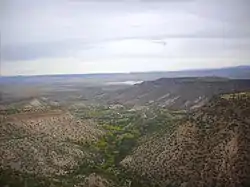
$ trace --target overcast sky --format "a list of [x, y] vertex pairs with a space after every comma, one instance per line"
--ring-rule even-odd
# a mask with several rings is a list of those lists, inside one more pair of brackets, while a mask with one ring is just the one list
[[86, 73], [117, 72], [152, 71], [158, 70], [165, 71], [188, 69], [221, 67], [243, 65], [250, 65], [250, 0], [244, 0], [41, 0], [0, 0], [1, 35], [1, 75], [23, 75], [46, 74]]

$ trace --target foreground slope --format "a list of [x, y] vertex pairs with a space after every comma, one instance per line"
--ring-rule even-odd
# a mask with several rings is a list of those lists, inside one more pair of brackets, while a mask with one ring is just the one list
[[145, 179], [158, 186], [190, 186], [194, 187], [221, 186], [234, 187], [249, 186], [250, 182], [250, 125], [250, 98], [249, 94], [242, 93], [235, 96], [230, 94], [214, 99], [199, 110], [195, 111], [186, 119], [177, 126], [174, 134], [152, 138], [145, 142], [136, 149], [132, 155], [126, 157], [121, 163], [123, 167], [135, 174], [135, 176]]
[[118, 91], [110, 97], [109, 101], [112, 103], [120, 103], [128, 105], [153, 105], [151, 104], [162, 106], [173, 109], [186, 109], [195, 108], [199, 107], [203, 105], [212, 97], [219, 94], [246, 91], [250, 91], [250, 80], [234, 80], [222, 78], [214, 77], [205, 77], [201, 78], [164, 78], [153, 81], [149, 81], [138, 84], [126, 89]]
[[0, 165], [2, 169], [10, 168], [22, 172], [44, 175], [57, 174], [62, 174], [76, 165], [80, 159], [88, 157], [87, 151], [82, 150], [80, 146], [73, 142], [92, 142], [102, 135], [102, 131], [100, 131], [92, 121], [80, 121], [78, 120], [68, 112], [58, 109], [59, 110], [39, 111], [29, 111], [6, 115], [1, 115], [0, 138]]

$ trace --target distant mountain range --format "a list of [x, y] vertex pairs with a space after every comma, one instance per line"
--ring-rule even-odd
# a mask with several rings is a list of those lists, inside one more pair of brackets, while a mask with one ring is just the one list
[[[250, 87], [250, 66], [233, 67], [217, 69], [193, 70], [166, 72], [143, 72], [107, 74], [57, 75], [24, 76], [6, 77], [0, 77], [0, 103], [16, 101], [29, 98], [46, 97], [52, 100], [60, 101], [64, 103], [71, 102], [79, 103], [88, 101], [88, 103], [117, 103], [133, 105], [148, 105], [154, 104], [169, 108], [178, 109], [188, 109], [198, 107], [202, 105], [213, 96], [218, 94], [232, 92], [245, 91], [249, 91]], [[123, 84], [130, 82], [134, 83], [141, 82], [141, 84], [129, 85]]]
[[107, 82], [138, 81], [142, 81], [153, 80], [161, 78], [187, 77], [203, 77], [210, 76], [223, 77], [235, 79], [250, 79], [250, 66], [238, 66], [234, 67], [230, 67], [217, 69], [204, 69], [194, 70], [172, 71], [145, 72], [120, 73], [116, 73], [94, 74], [77, 74], [47, 75], [25, 76], [0, 76], [0, 83], [8, 83], [12, 82], [23, 83], [45, 83], [58, 82], [56, 83], [65, 82], [77, 82], [82, 81], [89, 84], [102, 84]]

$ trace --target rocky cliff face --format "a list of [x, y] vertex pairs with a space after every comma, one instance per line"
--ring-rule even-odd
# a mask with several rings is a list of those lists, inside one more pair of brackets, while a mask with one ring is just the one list
[[194, 112], [185, 120], [177, 126], [173, 134], [151, 139], [137, 148], [131, 156], [129, 156], [122, 161], [122, 166], [139, 176], [148, 179], [158, 186], [165, 186], [169, 185], [176, 186], [198, 187], [217, 186], [237, 187], [246, 186], [250, 184], [250, 128], [250, 97], [246, 94], [240, 94], [235, 96], [224, 96], [221, 98], [216, 98], [200, 109]]
[[2, 116], [0, 130], [0, 164], [2, 168], [10, 168], [24, 172], [43, 174], [45, 175], [50, 174], [62, 174], [77, 164], [79, 159], [85, 158], [89, 156], [87, 151], [82, 150], [80, 146], [74, 142], [86, 143], [94, 141], [103, 134], [92, 121], [80, 121], [73, 117], [70, 113], [58, 110], [52, 110], [54, 111], [40, 112], [29, 112]]

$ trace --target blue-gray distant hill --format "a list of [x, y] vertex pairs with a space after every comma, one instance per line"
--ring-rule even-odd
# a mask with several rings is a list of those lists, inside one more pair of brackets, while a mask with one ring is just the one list
[[30, 83], [28, 84], [35, 83], [66, 83], [64, 82], [73, 83], [83, 83], [89, 85], [97, 85], [104, 84], [109, 82], [136, 81], [142, 81], [153, 80], [161, 78], [189, 77], [211, 77], [211, 76], [228, 78], [235, 79], [250, 79], [250, 66], [239, 66], [235, 67], [231, 67], [216, 69], [204, 69], [194, 70], [172, 71], [168, 71], [146, 72], [142, 72], [120, 73], [116, 73], [94, 74], [73, 74], [51, 75], [47, 75], [25, 76], [0, 76], [0, 83]]

